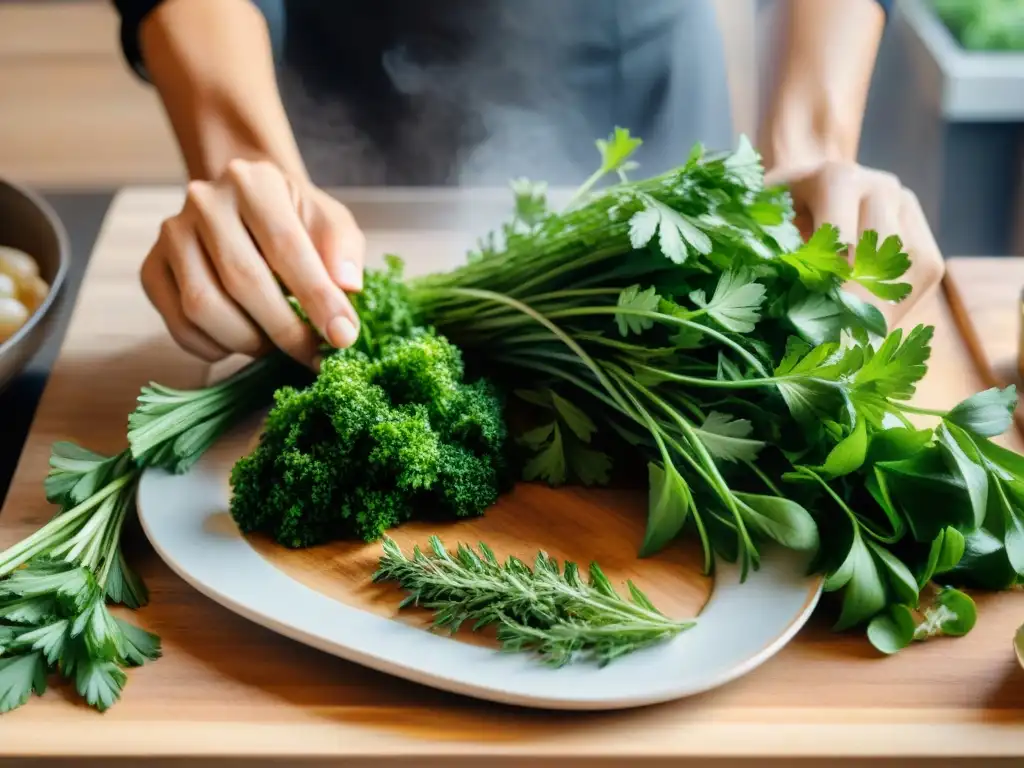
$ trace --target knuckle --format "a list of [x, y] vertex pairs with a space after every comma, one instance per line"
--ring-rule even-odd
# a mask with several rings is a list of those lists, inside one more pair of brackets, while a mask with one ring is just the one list
[[225, 167], [225, 172], [228, 177], [237, 179], [245, 177], [248, 173], [251, 166], [251, 162], [241, 157], [235, 157], [228, 161]]
[[209, 286], [194, 281], [188, 282], [181, 286], [181, 309], [186, 318], [199, 326], [211, 306], [213, 299], [213, 293]]
[[253, 258], [247, 258], [237, 251], [229, 250], [221, 255], [220, 273], [225, 287], [231, 295], [236, 296], [252, 290], [253, 286], [258, 285], [260, 276], [259, 263]]

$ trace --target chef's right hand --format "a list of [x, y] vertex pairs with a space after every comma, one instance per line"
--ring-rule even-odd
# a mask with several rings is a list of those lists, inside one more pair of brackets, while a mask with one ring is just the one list
[[[323, 338], [338, 349], [352, 345], [358, 336], [358, 317], [345, 293], [362, 290], [365, 239], [348, 209], [321, 189], [289, 179], [272, 162], [234, 159], [216, 181], [191, 181], [182, 211], [163, 222], [158, 239], [142, 265], [141, 280], [148, 298], [162, 316], [172, 337], [186, 350], [212, 363], [234, 353], [257, 356], [276, 346], [300, 362], [312, 366]], [[295, 314], [276, 278], [300, 303], [321, 338]]]

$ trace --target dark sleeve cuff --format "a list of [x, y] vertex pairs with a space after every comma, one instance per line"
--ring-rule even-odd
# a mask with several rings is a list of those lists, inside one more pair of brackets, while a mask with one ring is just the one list
[[113, 0], [114, 5], [121, 18], [120, 33], [120, 40], [123, 53], [127, 62], [134, 72], [141, 78], [148, 81], [149, 77], [145, 67], [138, 38], [140, 25], [148, 14], [162, 3], [162, 0]]

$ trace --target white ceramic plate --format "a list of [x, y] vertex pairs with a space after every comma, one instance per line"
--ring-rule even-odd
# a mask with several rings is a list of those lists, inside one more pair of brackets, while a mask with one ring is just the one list
[[186, 475], [176, 476], [160, 471], [146, 471], [139, 489], [139, 515], [144, 530], [159, 556], [178, 574], [201, 593], [242, 616], [290, 638], [367, 667], [441, 689], [497, 702], [551, 709], [615, 709], [651, 704], [684, 697], [720, 686], [754, 669], [779, 651], [807, 621], [820, 597], [821, 579], [806, 576], [807, 558], [782, 549], [764, 551], [762, 566], [740, 585], [738, 568], [720, 563], [709, 600], [698, 617], [696, 626], [663, 645], [635, 653], [602, 668], [585, 662], [553, 670], [524, 654], [504, 654], [369, 613], [327, 596], [290, 577], [254, 550], [226, 515], [229, 491], [224, 471], [206, 456]]

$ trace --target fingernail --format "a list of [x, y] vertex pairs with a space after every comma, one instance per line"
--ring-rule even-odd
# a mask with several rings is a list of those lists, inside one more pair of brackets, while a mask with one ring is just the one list
[[344, 261], [341, 265], [340, 269], [341, 283], [345, 287], [355, 291], [361, 290], [363, 286], [363, 273], [359, 266], [352, 262]]
[[358, 330], [349, 318], [342, 315], [334, 318], [330, 321], [327, 327], [327, 339], [335, 348], [346, 348], [352, 345], [358, 337]]

